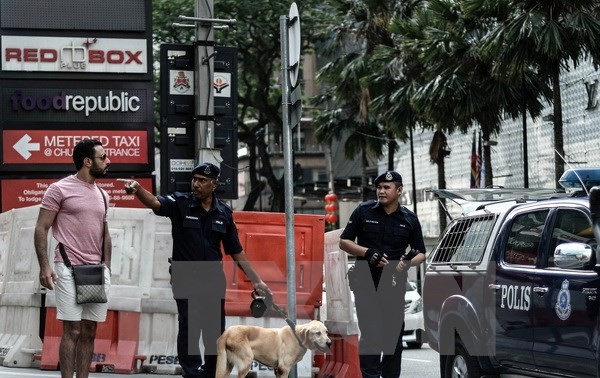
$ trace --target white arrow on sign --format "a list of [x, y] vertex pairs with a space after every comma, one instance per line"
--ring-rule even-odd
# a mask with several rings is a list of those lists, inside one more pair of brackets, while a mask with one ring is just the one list
[[26, 160], [30, 158], [32, 154], [31, 155], [30, 151], [40, 151], [40, 143], [28, 143], [33, 139], [26, 133], [18, 142], [14, 144], [13, 148]]

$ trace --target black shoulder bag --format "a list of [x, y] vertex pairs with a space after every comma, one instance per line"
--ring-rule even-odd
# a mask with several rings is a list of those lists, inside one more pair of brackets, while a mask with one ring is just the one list
[[[72, 270], [76, 291], [76, 301], [78, 304], [91, 303], [106, 303], [108, 299], [104, 287], [104, 252], [105, 240], [104, 236], [106, 231], [103, 227], [102, 246], [102, 256], [100, 264], [84, 265], [72, 265], [66, 253], [63, 245], [59, 242], [59, 249], [65, 265]], [[104, 199], [105, 211], [105, 216], [108, 207], [106, 198], [102, 190], [98, 187]]]

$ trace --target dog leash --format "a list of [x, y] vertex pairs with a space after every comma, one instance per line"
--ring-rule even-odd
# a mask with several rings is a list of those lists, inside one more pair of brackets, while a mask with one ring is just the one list
[[292, 330], [294, 335], [298, 342], [301, 347], [306, 348], [298, 336], [295, 330], [296, 326], [296, 324], [290, 319], [289, 318], [286, 312], [274, 303], [272, 301], [271, 305], [273, 309], [281, 315]]
[[289, 320], [288, 314], [281, 308], [273, 302], [271, 294], [267, 296], [270, 297], [270, 300], [266, 301], [270, 304], [271, 308], [281, 316], [283, 317], [286, 322], [290, 327], [292, 330], [295, 337], [301, 346], [305, 348], [307, 347], [305, 347], [295, 331], [296, 325], [290, 318]]

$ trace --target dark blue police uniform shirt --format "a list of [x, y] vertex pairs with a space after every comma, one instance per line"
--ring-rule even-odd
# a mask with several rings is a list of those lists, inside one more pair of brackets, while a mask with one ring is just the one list
[[221, 243], [226, 254], [239, 254], [243, 249], [239, 240], [237, 229], [233, 221], [232, 210], [224, 203], [216, 198], [214, 194], [211, 209], [206, 211], [192, 193], [184, 193], [176, 192], [171, 194], [157, 197], [161, 204], [160, 209], [154, 213], [160, 216], [170, 217], [172, 224], [173, 252], [172, 256], [174, 261], [222, 261]]
[[[341, 235], [340, 239], [356, 240], [357, 244], [369, 248], [374, 248], [387, 254], [387, 260], [399, 260], [409, 246], [425, 254], [425, 247], [420, 223], [416, 215], [405, 207], [400, 205], [394, 213], [387, 214], [377, 200], [370, 200], [362, 203], [354, 210], [347, 225]], [[357, 259], [364, 259], [362, 256]]]

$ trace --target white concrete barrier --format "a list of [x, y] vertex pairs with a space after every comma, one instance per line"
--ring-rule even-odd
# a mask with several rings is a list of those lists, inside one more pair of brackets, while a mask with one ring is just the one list
[[[109, 310], [140, 313], [138, 356], [146, 356], [141, 370], [164, 374], [180, 374], [176, 348], [177, 328], [177, 311], [171, 288], [168, 259], [172, 253], [171, 223], [168, 218], [155, 216], [149, 209], [109, 208], [108, 213], [108, 222], [113, 246], [111, 263], [112, 271]], [[35, 354], [41, 352], [40, 319], [42, 293], [46, 294], [44, 303], [46, 307], [55, 307], [56, 302], [53, 291], [42, 290], [39, 281], [39, 267], [34, 248], [33, 235], [40, 205], [0, 213], [0, 361], [4, 366], [33, 367]], [[287, 324], [283, 318], [260, 318], [228, 316], [226, 326], [237, 324], [252, 324], [267, 327], [281, 327]], [[308, 352], [298, 366], [298, 378], [312, 378], [312, 353]], [[260, 376], [273, 376], [271, 369], [257, 363], [251, 368]], [[50, 232], [48, 238], [49, 261], [53, 262], [56, 243]], [[308, 319], [298, 319], [300, 325]]]
[[39, 324], [41, 299], [39, 279], [39, 267], [33, 245], [33, 235], [35, 223], [39, 212], [37, 207], [29, 207], [18, 210], [13, 210], [0, 214], [0, 226], [2, 235], [0, 241], [0, 267], [2, 286], [0, 297], [0, 361], [3, 366], [18, 367], [31, 367], [34, 362], [33, 355], [41, 351], [42, 344], [39, 332]]
[[354, 307], [352, 302], [350, 289], [348, 283], [347, 276], [348, 262], [347, 253], [339, 249], [339, 238], [343, 230], [339, 229], [325, 233], [324, 268], [325, 272], [324, 276], [326, 292], [326, 299], [324, 304], [326, 315], [326, 322], [329, 332], [345, 336], [350, 335], [359, 335], [358, 325], [353, 315]]
[[180, 374], [180, 369], [177, 358], [177, 346], [176, 342], [178, 327], [176, 306], [171, 289], [168, 258], [172, 255], [172, 243], [170, 219], [152, 214], [151, 218], [153, 222], [153, 234], [149, 236], [153, 243], [152, 269], [148, 268], [147, 272], [151, 278], [150, 282], [149, 295], [142, 299], [142, 312], [141, 316], [139, 354], [147, 356], [147, 358], [143, 365], [143, 371], [163, 374]]

